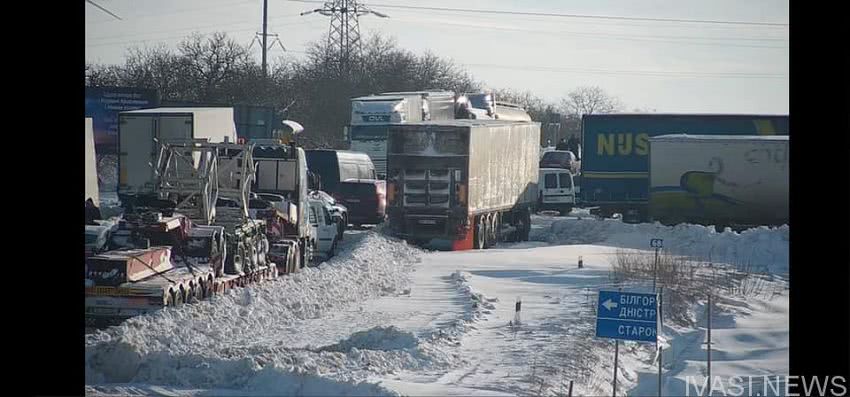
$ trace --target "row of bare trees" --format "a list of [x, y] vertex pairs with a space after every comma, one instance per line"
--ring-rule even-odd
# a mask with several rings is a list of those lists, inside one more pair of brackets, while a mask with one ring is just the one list
[[[269, 75], [264, 77], [260, 66], [251, 55], [248, 49], [222, 32], [206, 36], [197, 34], [187, 37], [174, 51], [162, 45], [129, 50], [124, 65], [86, 64], [86, 86], [127, 86], [156, 89], [163, 101], [227, 104], [243, 104], [271, 106], [287, 113], [280, 115], [300, 122], [308, 128], [305, 137], [309, 146], [344, 147], [341, 131], [350, 118], [349, 101], [351, 97], [389, 91], [410, 91], [430, 89], [445, 89], [457, 92], [473, 92], [482, 90], [484, 85], [455, 63], [432, 53], [416, 54], [400, 47], [394, 39], [378, 35], [370, 36], [364, 44], [364, 52], [350, 72], [342, 74], [328, 65], [323, 40], [308, 45], [307, 58], [298, 62], [281, 60], [270, 65]], [[527, 109], [534, 120], [544, 122], [558, 121], [568, 133], [574, 132], [581, 114], [621, 111], [624, 105], [598, 87], [581, 87], [571, 92], [558, 104], [550, 104], [529, 92], [504, 89], [494, 90], [499, 99], [521, 105]]]

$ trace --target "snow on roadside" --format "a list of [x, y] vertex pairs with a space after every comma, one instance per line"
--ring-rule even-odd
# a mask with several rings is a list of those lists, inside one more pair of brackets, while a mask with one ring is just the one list
[[674, 226], [665, 226], [658, 223], [627, 224], [615, 219], [563, 219], [554, 221], [546, 228], [533, 229], [531, 239], [552, 244], [592, 244], [611, 245], [620, 248], [649, 249], [649, 239], [660, 238], [664, 240], [664, 248], [673, 254], [689, 256], [699, 260], [708, 260], [727, 263], [739, 266], [753, 266], [755, 270], [784, 275], [788, 273], [789, 263], [789, 226], [752, 228], [738, 233], [727, 228], [723, 233], [717, 233], [713, 226], [682, 224]]
[[[118, 326], [86, 336], [86, 384], [136, 383], [179, 386], [184, 388], [253, 390], [267, 386], [275, 390], [274, 394], [307, 394], [312, 384], [325, 382], [302, 377], [303, 373], [318, 375], [334, 384], [353, 385], [374, 373], [386, 373], [405, 368], [415, 369], [443, 363], [453, 358], [410, 339], [404, 349], [386, 350], [359, 349], [353, 346], [338, 352], [314, 347], [290, 348], [286, 341], [295, 333], [309, 342], [311, 336], [308, 330], [299, 328], [299, 323], [367, 299], [400, 293], [408, 286], [413, 264], [419, 261], [421, 251], [398, 241], [373, 233], [366, 233], [354, 248], [315, 268], [307, 268], [289, 277], [243, 289], [237, 289], [209, 300], [130, 319]], [[337, 389], [317, 387], [317, 394], [339, 394]], [[367, 389], [350, 388], [358, 394], [374, 394]], [[373, 329], [366, 332], [385, 332]]]

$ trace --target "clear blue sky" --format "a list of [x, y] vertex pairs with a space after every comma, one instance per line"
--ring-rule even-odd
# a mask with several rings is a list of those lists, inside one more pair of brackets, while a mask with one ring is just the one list
[[[502, 15], [397, 9], [378, 5], [401, 5], [610, 16], [788, 23], [788, 0], [637, 1], [615, 0], [580, 1], [566, 0], [509, 1], [505, 0], [470, 0], [461, 3], [447, 0], [433, 0], [426, 3], [392, 0], [378, 0], [368, 5], [391, 16], [387, 20], [369, 15], [360, 18], [361, 34], [379, 32], [396, 38], [399, 45], [418, 53], [428, 50], [457, 62], [490, 87], [527, 90], [553, 103], [577, 85], [597, 85], [619, 98], [630, 108], [650, 108], [662, 112], [736, 113], [788, 114], [789, 44], [787, 26], [680, 23]], [[262, 0], [147, 0], [143, 2], [127, 0], [95, 0], [124, 19], [118, 21], [87, 3], [86, 8], [86, 59], [93, 62], [122, 63], [128, 48], [163, 43], [173, 47], [188, 33], [223, 31], [247, 45], [261, 28]], [[321, 5], [285, 0], [269, 0], [269, 32], [277, 34], [290, 53], [275, 47], [269, 57], [301, 58], [306, 43], [320, 39], [328, 30], [329, 18], [316, 14], [300, 17], [298, 13]], [[255, 56], [260, 59], [259, 46], [254, 46]]]

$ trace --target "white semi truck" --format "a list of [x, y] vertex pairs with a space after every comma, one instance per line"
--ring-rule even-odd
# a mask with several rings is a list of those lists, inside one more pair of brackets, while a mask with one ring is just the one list
[[386, 172], [386, 152], [387, 132], [390, 124], [429, 121], [451, 120], [455, 118], [455, 108], [454, 93], [447, 91], [413, 91], [411, 92], [387, 92], [376, 95], [352, 98], [351, 102], [352, 106], [351, 123], [347, 128], [350, 142], [350, 150], [368, 154], [374, 164], [376, 173], [384, 176]]
[[701, 135], [672, 134], [649, 138], [649, 177], [650, 185], [649, 210], [651, 218], [666, 224], [674, 224], [684, 222], [716, 226], [720, 228], [728, 226], [738, 229], [758, 225], [780, 225], [788, 222], [789, 212], [789, 199], [788, 136]]

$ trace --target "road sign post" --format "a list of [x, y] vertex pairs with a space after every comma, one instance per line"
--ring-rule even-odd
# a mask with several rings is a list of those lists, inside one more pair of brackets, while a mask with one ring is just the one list
[[663, 239], [650, 239], [650, 246], [655, 249], [655, 257], [653, 271], [653, 292], [656, 292], [657, 277], [658, 257], [659, 251], [663, 246]]
[[613, 395], [616, 396], [616, 389], [619, 340], [627, 340], [648, 343], [657, 343], [658, 300], [656, 294], [638, 293], [615, 291], [600, 291], [597, 304], [597, 315], [596, 336], [615, 340], [615, 353]]

